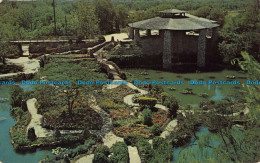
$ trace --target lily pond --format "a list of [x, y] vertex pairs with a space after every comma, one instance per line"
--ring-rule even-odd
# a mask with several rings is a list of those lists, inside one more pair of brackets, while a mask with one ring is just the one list
[[[182, 74], [154, 70], [136, 69], [124, 69], [127, 75], [128, 81], [138, 80], [139, 81], [154, 81], [152, 80], [159, 81], [183, 81], [184, 85], [161, 85], [166, 93], [176, 96], [182, 106], [189, 105], [198, 105], [201, 101], [206, 100], [220, 100], [226, 97], [233, 99], [239, 99], [243, 97], [245, 92], [246, 74], [235, 71], [229, 70], [225, 70], [216, 72], [194, 73], [180, 73]], [[210, 84], [202, 85], [190, 85], [190, 80], [197, 81], [206, 81], [206, 82], [210, 80], [215, 81], [239, 81], [241, 85], [214, 85]]]

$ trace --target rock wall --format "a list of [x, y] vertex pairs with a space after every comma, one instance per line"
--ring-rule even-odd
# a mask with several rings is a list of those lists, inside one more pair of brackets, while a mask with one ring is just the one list
[[163, 37], [156, 35], [158, 36], [145, 36], [140, 38], [140, 44], [143, 50], [143, 54], [148, 55], [158, 55], [163, 53]]

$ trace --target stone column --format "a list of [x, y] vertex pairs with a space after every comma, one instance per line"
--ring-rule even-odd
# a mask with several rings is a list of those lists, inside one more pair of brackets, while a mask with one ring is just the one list
[[146, 35], [149, 36], [151, 36], [151, 30], [149, 29], [146, 30]]
[[134, 28], [132, 27], [130, 27], [129, 32], [129, 39], [134, 39]]
[[171, 69], [172, 63], [172, 42], [171, 31], [167, 30], [165, 31], [164, 32], [164, 40], [163, 55], [163, 68], [169, 70]]
[[201, 29], [203, 30], [200, 30], [199, 34], [198, 43], [198, 47], [197, 62], [197, 66], [200, 67], [205, 67], [206, 62], [205, 58], [206, 52], [206, 29]]
[[140, 40], [140, 34], [139, 29], [135, 29], [134, 32], [135, 30], [134, 35], [134, 40], [137, 42], [141, 41]]

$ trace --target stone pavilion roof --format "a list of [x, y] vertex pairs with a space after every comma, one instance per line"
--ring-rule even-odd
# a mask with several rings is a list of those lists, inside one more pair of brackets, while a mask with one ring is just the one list
[[169, 9], [171, 10], [160, 11], [160, 17], [157, 17], [140, 21], [133, 23], [131, 23], [127, 24], [131, 27], [139, 29], [163, 30], [182, 30], [186, 31], [193, 30], [207, 29], [216, 27], [220, 26], [215, 21], [199, 17], [188, 14], [184, 11], [179, 10], [175, 9]]

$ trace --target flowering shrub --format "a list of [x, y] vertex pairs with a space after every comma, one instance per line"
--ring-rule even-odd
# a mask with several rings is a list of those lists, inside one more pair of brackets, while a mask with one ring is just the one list
[[157, 104], [157, 99], [156, 98], [144, 97], [138, 97], [137, 100], [138, 103], [143, 106], [148, 106], [152, 107], [155, 106], [156, 102]]
[[145, 131], [147, 127], [146, 125], [138, 126], [137, 125], [133, 127], [123, 127], [125, 126], [115, 128], [114, 132], [117, 136], [124, 137], [129, 134], [141, 135], [147, 138], [152, 136], [152, 134], [151, 134], [147, 131]]
[[120, 109], [116, 110], [112, 110], [111, 109], [110, 114], [113, 120], [118, 120], [116, 119], [122, 118], [122, 119], [130, 117], [130, 111], [126, 109]]
[[158, 124], [162, 125], [166, 122], [167, 118], [167, 112], [162, 110], [160, 111], [159, 112], [159, 113], [154, 114], [153, 117], [153, 122], [154, 124]]
[[44, 115], [43, 118], [43, 127], [47, 128], [48, 129], [86, 129], [84, 128], [93, 129], [99, 129], [102, 127], [103, 123], [102, 119], [98, 113], [93, 110], [89, 108], [90, 109], [81, 109], [74, 112], [73, 117], [72, 119], [71, 116], [66, 114], [65, 112], [59, 115]]
[[109, 112], [109, 110], [113, 109], [117, 109], [122, 108], [125, 106], [116, 103], [113, 101], [108, 99], [106, 100], [100, 103], [102, 104], [98, 105], [107, 112]]

